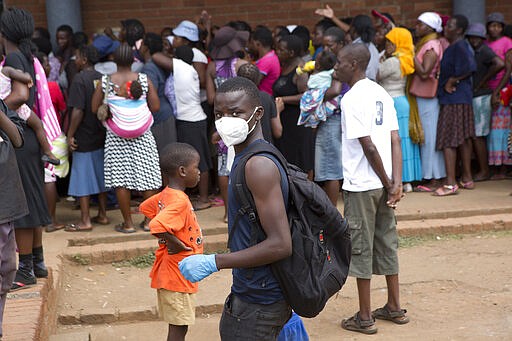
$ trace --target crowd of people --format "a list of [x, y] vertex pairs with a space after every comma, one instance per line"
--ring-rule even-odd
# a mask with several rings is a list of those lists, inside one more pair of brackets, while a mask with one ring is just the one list
[[[477, 181], [510, 177], [511, 154], [510, 147], [512, 80], [512, 30], [501, 13], [490, 13], [485, 23], [470, 23], [464, 15], [445, 16], [431, 11], [420, 14], [413, 29], [400, 26], [389, 13], [374, 12], [340, 19], [329, 6], [314, 11], [320, 17], [312, 31], [301, 25], [267, 27], [236, 20], [219, 27], [207, 12], [156, 33], [147, 31], [138, 19], [122, 20], [119, 33], [109, 27], [91, 37], [64, 24], [56, 29], [54, 47], [47, 29], [35, 26], [31, 13], [15, 8], [5, 10], [0, 19], [3, 60], [0, 75], [0, 183], [4, 193], [0, 210], [1, 256], [1, 314], [7, 291], [26, 288], [48, 274], [44, 259], [42, 231], [91, 231], [96, 224], [108, 225], [107, 206], [117, 204], [124, 220], [114, 227], [119, 233], [132, 233], [141, 229], [161, 238], [160, 262], [167, 252], [180, 255], [171, 259], [174, 271], [156, 266], [152, 272], [154, 288], [193, 294], [198, 288], [186, 279], [198, 280], [221, 268], [262, 267], [287, 255], [288, 250], [276, 248], [276, 241], [287, 243], [284, 200], [263, 204], [277, 188], [277, 196], [286, 187], [274, 178], [284, 171], [270, 161], [254, 162], [252, 192], [260, 206], [260, 219], [269, 237], [267, 253], [236, 251], [233, 256], [213, 255], [196, 260], [197, 269], [207, 269], [200, 276], [180, 274], [177, 262], [193, 253], [202, 253], [202, 237], [194, 214], [189, 212], [172, 224], [158, 214], [167, 206], [179, 211], [207, 209], [213, 205], [225, 205], [223, 221], [232, 226], [229, 175], [248, 142], [261, 138], [275, 145], [289, 162], [296, 165], [323, 188], [335, 206], [343, 189], [346, 213], [354, 238], [369, 238], [355, 232], [363, 228], [376, 238], [365, 242], [366, 249], [355, 251], [350, 274], [358, 278], [361, 311], [341, 324], [346, 329], [370, 334], [377, 332], [374, 317], [402, 324], [410, 321], [399, 303], [394, 210], [403, 192], [418, 191], [440, 196], [455, 195], [462, 189], [474, 189]], [[170, 328], [193, 324], [193, 313], [180, 321], [165, 305], [175, 300], [193, 308], [193, 297], [160, 294], [159, 305], [169, 326], [169, 339], [184, 338], [187, 328]], [[63, 225], [56, 214], [57, 181], [65, 184], [65, 195], [76, 200], [82, 214], [78, 223]], [[369, 287], [372, 274], [386, 275], [389, 295], [386, 306], [371, 312]], [[226, 303], [225, 312], [240, 305], [239, 296], [255, 305], [267, 294], [252, 295], [241, 278]], [[290, 316], [289, 307], [276, 306], [279, 319], [268, 339], [274, 339]], [[134, 193], [145, 200], [140, 209], [146, 218], [134, 224], [130, 207]], [[366, 207], [371, 202], [390, 210], [378, 225]], [[226, 314], [220, 332], [229, 340], [235, 324]], [[277, 288], [266, 304], [281, 304], [282, 295]], [[379, 258], [371, 268], [373, 248], [387, 255]], [[269, 271], [262, 269], [263, 280], [276, 283]], [[90, 217], [91, 201], [97, 202], [98, 214]], [[278, 221], [278, 235], [265, 227]], [[16, 246], [19, 254], [18, 267], [13, 259]], [[386, 234], [378, 234], [384, 225], [392, 230]], [[266, 163], [275, 173], [261, 170]], [[177, 233], [181, 225], [191, 230]], [[180, 242], [182, 236], [194, 242]], [[178, 282], [168, 279], [178, 275]]]

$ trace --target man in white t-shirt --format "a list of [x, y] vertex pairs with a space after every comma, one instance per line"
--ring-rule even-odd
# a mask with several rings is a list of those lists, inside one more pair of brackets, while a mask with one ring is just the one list
[[[343, 97], [340, 104], [342, 119], [342, 159], [344, 179], [343, 188], [344, 192], [345, 214], [351, 228], [352, 248], [352, 257], [349, 274], [357, 279], [360, 311], [353, 316], [342, 321], [342, 328], [368, 334], [376, 334], [375, 318], [390, 320], [398, 324], [410, 322], [405, 310], [401, 309], [399, 299], [398, 260], [397, 254], [398, 240], [394, 210], [402, 195], [402, 163], [400, 138], [398, 134], [398, 124], [393, 100], [382, 87], [367, 78], [365, 73], [371, 54], [365, 45], [357, 43], [346, 46], [338, 53], [335, 71], [338, 80], [349, 84], [351, 88]], [[373, 274], [385, 275], [388, 288], [388, 299], [386, 305], [371, 312], [370, 283]]]

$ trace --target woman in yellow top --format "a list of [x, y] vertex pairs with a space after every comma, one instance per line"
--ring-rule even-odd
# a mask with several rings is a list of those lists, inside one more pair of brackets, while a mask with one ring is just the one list
[[377, 78], [378, 82], [383, 86], [393, 99], [397, 115], [399, 126], [399, 134], [401, 138], [402, 156], [403, 163], [402, 180], [404, 184], [404, 192], [409, 192], [413, 190], [410, 182], [422, 180], [422, 173], [419, 146], [411, 141], [409, 134], [409, 123], [410, 107], [409, 102], [406, 96], [406, 91], [407, 76], [414, 72], [414, 47], [411, 33], [406, 28], [394, 28], [386, 34], [385, 53], [380, 63]]

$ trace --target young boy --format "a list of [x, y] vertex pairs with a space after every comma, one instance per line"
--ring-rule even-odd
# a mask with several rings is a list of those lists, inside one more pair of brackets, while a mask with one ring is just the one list
[[168, 186], [161, 192], [144, 201], [140, 206], [140, 211], [151, 220], [149, 224], [151, 234], [159, 239], [159, 247], [156, 253], [156, 258], [150, 276], [152, 278], [151, 287], [157, 289], [158, 305], [161, 318], [169, 324], [167, 341], [184, 340], [189, 326], [195, 323], [195, 294], [198, 289], [198, 284], [190, 282], [183, 277], [178, 268], [178, 262], [190, 255], [203, 253], [202, 234], [188, 196], [184, 192], [186, 188], [193, 188], [198, 184], [200, 175], [199, 166], [200, 157], [197, 151], [190, 145], [183, 143], [172, 143], [163, 149], [160, 159], [162, 172], [168, 179]]

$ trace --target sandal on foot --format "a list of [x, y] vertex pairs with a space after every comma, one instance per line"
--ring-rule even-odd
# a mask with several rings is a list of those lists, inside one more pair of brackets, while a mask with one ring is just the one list
[[124, 223], [120, 223], [115, 226], [115, 231], [122, 233], [128, 234], [137, 232], [135, 228], [128, 228], [130, 229], [125, 228], [125, 224]]
[[422, 185], [418, 185], [418, 186], [414, 188], [414, 192], [432, 192], [434, 191], [430, 188], [426, 186]]
[[109, 225], [110, 223], [109, 219], [107, 218], [103, 218], [103, 219], [97, 216], [91, 218], [91, 222], [95, 224], [104, 225]]
[[350, 331], [354, 331], [359, 332], [365, 334], [373, 334], [377, 333], [378, 329], [375, 325], [375, 322], [373, 318], [370, 320], [362, 320], [359, 316], [359, 311], [355, 315], [347, 319], [344, 319], [341, 324], [342, 328]]
[[64, 229], [64, 231], [69, 232], [85, 232], [92, 231], [93, 227], [83, 227], [82, 225], [78, 224], [67, 224]]
[[410, 321], [408, 317], [406, 315], [407, 310], [403, 309], [399, 311], [390, 311], [387, 305], [386, 303], [386, 305], [373, 311], [372, 315], [374, 319], [378, 319], [391, 321], [397, 324], [406, 324]]
[[436, 189], [436, 191], [432, 194], [435, 196], [445, 196], [454, 195], [458, 193], [458, 189], [459, 189], [458, 185], [454, 184], [456, 185], [445, 185]]
[[48, 233], [54, 232], [62, 229], [66, 227], [65, 226], [64, 224], [55, 224], [51, 223], [53, 224], [47, 225], [45, 227], [45, 231]]
[[18, 269], [16, 273], [15, 278], [11, 287], [10, 291], [15, 291], [23, 289], [29, 288], [37, 284], [37, 280], [35, 276], [29, 272], [22, 270]]
[[470, 181], [466, 182], [460, 181], [460, 184], [463, 189], [471, 190], [475, 188], [475, 185], [473, 181]]

